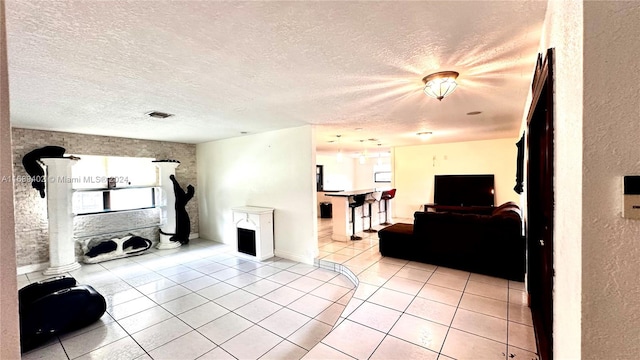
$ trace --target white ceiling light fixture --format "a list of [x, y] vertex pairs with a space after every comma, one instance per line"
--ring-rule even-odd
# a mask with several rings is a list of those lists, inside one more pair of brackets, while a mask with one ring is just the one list
[[429, 96], [437, 99], [441, 101], [445, 97], [452, 93], [456, 89], [457, 85], [456, 80], [459, 74], [458, 72], [452, 71], [443, 71], [432, 74], [425, 76], [422, 80], [425, 84], [424, 93]]

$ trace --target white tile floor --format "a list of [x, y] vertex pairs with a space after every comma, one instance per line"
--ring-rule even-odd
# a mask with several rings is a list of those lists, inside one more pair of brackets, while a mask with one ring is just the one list
[[[381, 257], [379, 253], [377, 234], [360, 233], [364, 240], [346, 243], [331, 241], [331, 220], [319, 219], [319, 264], [324, 267], [323, 260], [341, 264], [351, 270], [357, 277], [358, 287], [334, 328], [321, 342], [305, 355], [304, 359], [467, 359], [480, 360], [505, 359], [538, 360], [530, 311], [526, 305], [526, 294], [522, 283], [426, 264]], [[397, 222], [412, 222], [409, 218]]]
[[[340, 359], [537, 359], [530, 311], [523, 303], [523, 284], [420, 263], [381, 257], [378, 250], [377, 235], [364, 233], [362, 241], [345, 243], [331, 241], [331, 221], [319, 218], [319, 268], [276, 258], [261, 263], [235, 257], [227, 245], [197, 239], [180, 249], [155, 251], [141, 256], [84, 266], [71, 274], [81, 283], [91, 285], [104, 295], [108, 305], [106, 314], [94, 325], [55, 339], [41, 347], [23, 355], [23, 359]], [[20, 287], [43, 278], [39, 272], [18, 277]], [[357, 275], [355, 292], [351, 279], [353, 273]], [[345, 268], [346, 276], [333, 271]]]

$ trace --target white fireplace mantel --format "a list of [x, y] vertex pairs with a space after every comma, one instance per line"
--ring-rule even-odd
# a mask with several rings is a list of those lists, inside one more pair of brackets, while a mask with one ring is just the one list
[[[233, 221], [236, 228], [235, 235], [235, 242], [236, 250], [240, 256], [253, 258], [262, 261], [274, 256], [274, 231], [273, 218], [274, 208], [250, 206], [244, 206], [242, 207], [236, 207], [232, 208], [233, 214]], [[243, 229], [255, 231], [255, 256], [246, 253], [238, 249], [238, 229]]]

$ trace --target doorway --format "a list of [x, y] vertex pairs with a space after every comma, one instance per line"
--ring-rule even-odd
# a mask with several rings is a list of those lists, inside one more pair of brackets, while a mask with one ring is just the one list
[[553, 49], [549, 49], [544, 59], [539, 55], [535, 74], [534, 74], [532, 103], [527, 120], [527, 153], [528, 157], [527, 168], [527, 205], [526, 228], [528, 258], [527, 265], [527, 285], [540, 359], [545, 360], [552, 359], [553, 340], [552, 335], [553, 305], [553, 251], [554, 191], [553, 187], [554, 171], [554, 130], [553, 107]]

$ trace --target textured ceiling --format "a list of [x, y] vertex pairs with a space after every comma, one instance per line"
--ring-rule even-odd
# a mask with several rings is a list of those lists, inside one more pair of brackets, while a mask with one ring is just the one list
[[[339, 145], [328, 142], [343, 134], [339, 147], [358, 151], [366, 145], [382, 148], [420, 143], [416, 131], [431, 131], [435, 134], [427, 141], [436, 143], [510, 137], [517, 135], [534, 66], [546, 5], [545, 1], [397, 2], [225, 2], [203, 1], [6, 1], [12, 126], [18, 127], [194, 143], [239, 136], [241, 132], [255, 133], [308, 124], [317, 125], [317, 149], [334, 151]], [[421, 78], [442, 69], [459, 71], [459, 88], [441, 102], [423, 95]], [[150, 119], [144, 113], [154, 110], [176, 114], [166, 119]], [[481, 115], [469, 116], [466, 112], [481, 111]]]

